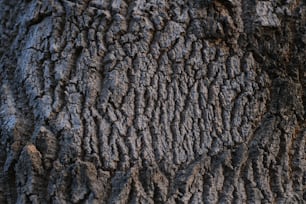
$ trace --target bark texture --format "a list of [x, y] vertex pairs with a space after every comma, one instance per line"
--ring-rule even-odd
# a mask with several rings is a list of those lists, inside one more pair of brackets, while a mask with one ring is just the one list
[[306, 104], [306, 4], [304, 0], [273, 0], [267, 1], [249, 0], [77, 0], [0, 0], [0, 199], [0, 203], [214, 203], [306, 203], [306, 125], [304, 108]]

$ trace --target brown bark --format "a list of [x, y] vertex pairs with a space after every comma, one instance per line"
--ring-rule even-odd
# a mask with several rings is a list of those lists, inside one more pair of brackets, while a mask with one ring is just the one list
[[30, 1], [1, 0], [0, 8], [0, 203], [242, 203], [306, 203], [306, 132], [304, 107], [306, 103], [305, 45], [306, 41], [306, 3], [300, 0], [282, 1], [211, 0], [171, 1], [160, 0], [152, 1], [125, 1], [121, 0], [105, 1], [34, 0]]

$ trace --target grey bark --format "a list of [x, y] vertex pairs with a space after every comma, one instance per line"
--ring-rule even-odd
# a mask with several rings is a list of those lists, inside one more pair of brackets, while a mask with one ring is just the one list
[[306, 5], [304, 0], [249, 1], [245, 0], [178, 0], [172, 1], [158, 0], [134, 1], [122, 0], [104, 1], [34, 0], [30, 1], [2, 0], [0, 6], [0, 203], [242, 203], [306, 203], [306, 128], [304, 108], [306, 104], [306, 56], [305, 52], [306, 36]]

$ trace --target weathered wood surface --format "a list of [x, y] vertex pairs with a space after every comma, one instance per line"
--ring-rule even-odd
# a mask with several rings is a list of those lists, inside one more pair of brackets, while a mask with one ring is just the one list
[[104, 0], [71, 1], [65, 0], [0, 0], [0, 203], [233, 203], [306, 203], [306, 132], [304, 107], [306, 103], [306, 56], [305, 52], [306, 36], [306, 5], [304, 0], [276, 0], [272, 1], [244, 0], [196, 0], [184, 1], [148, 0], [144, 1]]

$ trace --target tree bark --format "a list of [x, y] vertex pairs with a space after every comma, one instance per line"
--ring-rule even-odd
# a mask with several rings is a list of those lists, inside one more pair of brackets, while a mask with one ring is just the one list
[[306, 6], [305, 1], [297, 0], [284, 1], [210, 0], [171, 1], [159, 0], [134, 1], [64, 0], [1, 0], [0, 8], [0, 203], [233, 203], [306, 203], [306, 128], [304, 108], [306, 104]]

